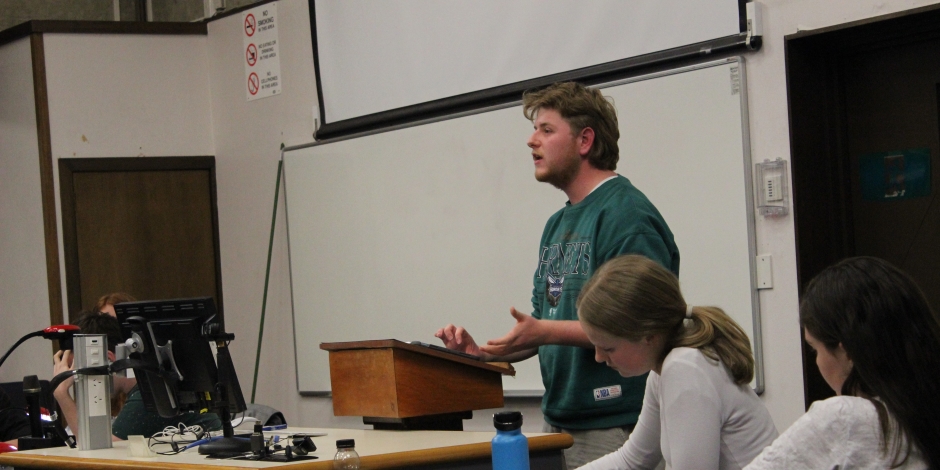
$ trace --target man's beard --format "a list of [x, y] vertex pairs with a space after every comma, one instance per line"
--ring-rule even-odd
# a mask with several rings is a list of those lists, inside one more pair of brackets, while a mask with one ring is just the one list
[[564, 190], [575, 180], [578, 175], [580, 168], [580, 157], [572, 157], [564, 160], [564, 165], [555, 168], [547, 173], [542, 174], [536, 173], [536, 180], [540, 182], [546, 182], [559, 189]]

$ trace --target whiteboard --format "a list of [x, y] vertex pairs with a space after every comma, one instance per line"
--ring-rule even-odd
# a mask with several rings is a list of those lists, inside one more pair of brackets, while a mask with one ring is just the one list
[[[283, 151], [298, 390], [303, 393], [329, 392], [330, 383], [327, 352], [317, 349], [320, 342], [384, 339], [438, 341], [432, 334], [447, 323], [462, 325], [480, 342], [504, 335], [514, 323], [508, 308], [531, 311], [532, 276], [538, 261], [539, 239], [546, 220], [566, 202], [564, 193], [534, 180], [531, 154], [525, 143], [533, 127], [516, 104], [384, 132], [289, 148]], [[619, 173], [629, 178], [658, 208], [674, 233], [681, 257], [680, 282], [689, 304], [722, 306], [754, 339], [759, 337], [759, 310], [753, 273], [754, 237], [743, 58], [733, 58], [601, 86], [617, 107], [621, 132]], [[540, 394], [543, 390], [537, 359], [516, 363], [517, 377], [503, 380], [508, 395]], [[763, 386], [758, 357], [758, 390]]]

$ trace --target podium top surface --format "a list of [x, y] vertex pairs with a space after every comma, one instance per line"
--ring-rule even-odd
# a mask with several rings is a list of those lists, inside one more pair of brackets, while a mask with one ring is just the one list
[[367, 349], [399, 349], [448, 360], [474, 367], [492, 371], [505, 375], [515, 376], [515, 370], [509, 363], [495, 362], [491, 363], [465, 358], [459, 355], [423, 346], [411, 344], [393, 339], [384, 339], [382, 340], [371, 340], [342, 342], [320, 343], [320, 349], [332, 352], [348, 350]]

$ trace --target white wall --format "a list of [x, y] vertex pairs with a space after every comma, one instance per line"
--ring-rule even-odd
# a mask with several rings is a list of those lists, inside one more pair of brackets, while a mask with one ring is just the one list
[[[305, 1], [280, 1], [277, 8], [282, 94], [248, 102], [246, 98], [242, 13], [209, 23], [208, 48], [213, 124], [216, 141], [217, 171], [223, 288], [227, 330], [237, 335], [231, 349], [245, 397], [250, 400], [262, 304], [265, 271], [280, 148], [312, 140], [316, 96], [307, 5]], [[299, 397], [296, 391], [289, 274], [283, 196], [278, 208], [262, 355], [256, 401], [281, 409], [290, 423], [314, 426], [355, 427], [356, 420], [333, 418], [330, 400]], [[311, 354], [321, 353], [313, 343], [309, 348]]]
[[[3, 260], [0, 264], [0, 318], [6, 327], [0, 329], [0, 355], [23, 335], [49, 326], [49, 302], [46, 265], [37, 132], [30, 41], [28, 37], [0, 46], [0, 141], [0, 256]], [[36, 371], [30, 358], [47, 357], [52, 353], [49, 341], [34, 338], [21, 345], [8, 359], [0, 371], [0, 382], [21, 381], [25, 375], [40, 375], [41, 379], [51, 372], [51, 364], [46, 370]]]
[[206, 37], [201, 35], [44, 34], [47, 79], [52, 147], [54, 158], [178, 156], [212, 155], [214, 149], [207, 66]]

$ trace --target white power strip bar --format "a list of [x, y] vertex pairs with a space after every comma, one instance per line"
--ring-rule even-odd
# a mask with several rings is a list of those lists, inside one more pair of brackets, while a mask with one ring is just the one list
[[[109, 375], [87, 375], [77, 374], [75, 381], [75, 394], [78, 418], [78, 434], [77, 438], [79, 450], [92, 450], [112, 447], [110, 404], [111, 379]], [[107, 351], [107, 339], [105, 335], [91, 335], [79, 334], [74, 336], [73, 343], [74, 356], [73, 367], [78, 369], [108, 365]]]

